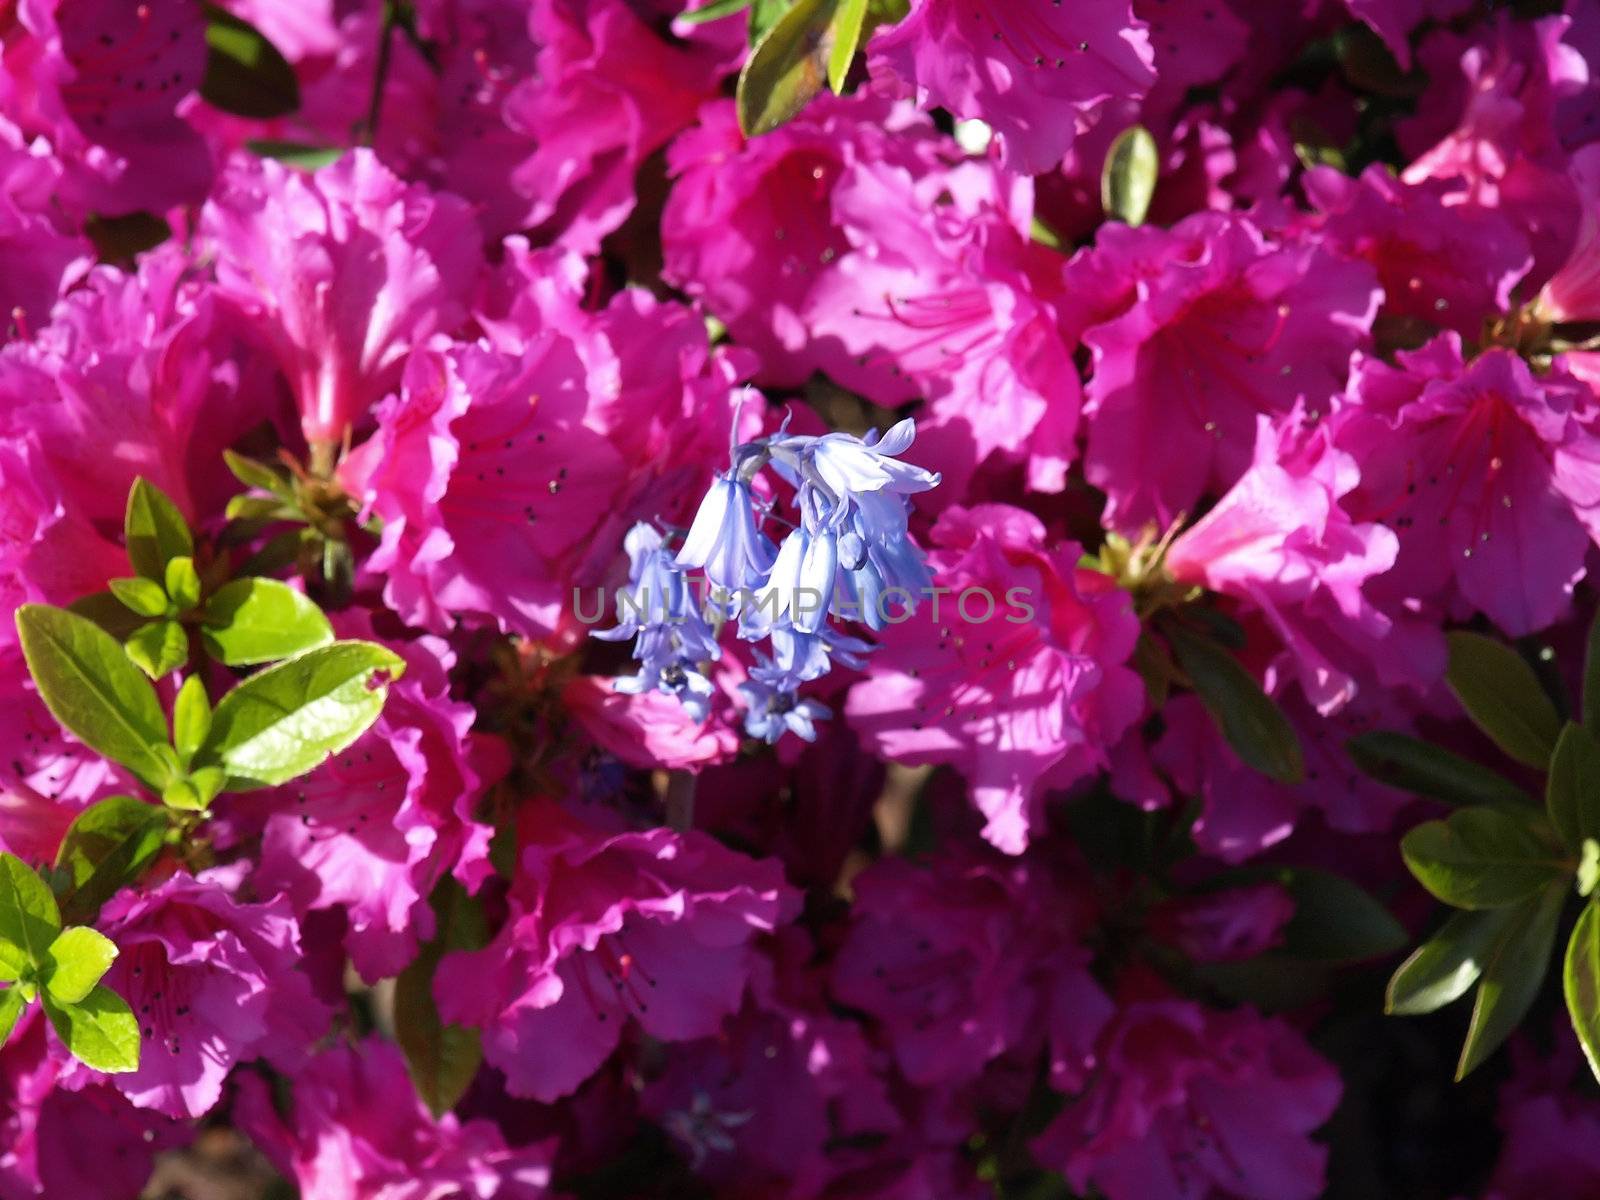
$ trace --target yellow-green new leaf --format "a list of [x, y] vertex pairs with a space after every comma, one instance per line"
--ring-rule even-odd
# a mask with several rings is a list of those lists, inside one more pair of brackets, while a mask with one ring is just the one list
[[279, 581], [262, 578], [235, 579], [218, 590], [206, 604], [201, 632], [208, 652], [229, 666], [247, 666], [287, 658], [332, 642], [335, 634], [327, 618], [311, 598]]
[[862, 38], [867, 14], [868, 0], [840, 0], [833, 28], [834, 39], [829, 58], [828, 80], [831, 90], [836, 94], [841, 94]]
[[1584, 908], [1572, 931], [1565, 956], [1563, 976], [1564, 993], [1570, 1019], [1593, 1073], [1600, 1080], [1600, 905], [1591, 900]]
[[137, 1020], [125, 1001], [105, 986], [97, 985], [78, 1003], [65, 1003], [55, 1000], [46, 990], [40, 994], [47, 1014], [58, 1036], [73, 1056], [91, 1068], [106, 1073], [127, 1073], [137, 1069], [140, 1056], [140, 1034]]
[[20, 988], [12, 987], [0, 992], [0, 1045], [4, 1045], [28, 1004]]
[[1105, 160], [1102, 176], [1102, 204], [1106, 216], [1131, 226], [1141, 226], [1148, 213], [1158, 181], [1159, 167], [1159, 152], [1153, 136], [1142, 125], [1132, 125], [1114, 140]]
[[62, 931], [47, 950], [43, 975], [46, 991], [57, 1002], [73, 1004], [83, 1001], [104, 975], [119, 953], [115, 943], [94, 929], [83, 926], [72, 926]]
[[65, 918], [79, 924], [93, 921], [103, 904], [122, 887], [136, 881], [161, 850], [172, 819], [165, 810], [127, 795], [109, 797], [81, 813], [68, 828], [57, 853], [56, 866], [67, 873], [71, 886], [62, 899]]
[[131, 565], [141, 576], [164, 583], [166, 564], [174, 557], [193, 554], [193, 539], [186, 520], [172, 500], [159, 488], [141, 477], [136, 479], [129, 493], [125, 517], [125, 542]]
[[185, 664], [189, 656], [189, 644], [187, 632], [179, 622], [171, 620], [153, 621], [135, 631], [123, 645], [128, 658], [152, 679], [160, 679]]
[[0, 852], [0, 942], [18, 948], [29, 965], [41, 964], [48, 948], [60, 932], [61, 920], [55, 897], [33, 869], [12, 854]]

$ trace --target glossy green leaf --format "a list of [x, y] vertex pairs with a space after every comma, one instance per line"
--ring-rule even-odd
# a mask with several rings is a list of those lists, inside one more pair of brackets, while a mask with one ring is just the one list
[[1519, 905], [1487, 956], [1456, 1074], [1458, 1081], [1480, 1065], [1520, 1023], [1544, 982], [1566, 893], [1565, 887], [1553, 886]]
[[165, 588], [168, 596], [179, 612], [186, 612], [194, 608], [199, 600], [201, 592], [201, 582], [192, 558], [184, 554], [168, 560], [165, 572]]
[[1581, 710], [1582, 723], [1592, 733], [1600, 738], [1600, 614], [1591, 623], [1588, 634], [1582, 683]]
[[78, 1003], [57, 1002], [47, 991], [40, 994], [48, 1016], [58, 1036], [70, 1052], [87, 1066], [104, 1073], [126, 1073], [137, 1069], [140, 1056], [140, 1036], [137, 1020], [125, 1001], [105, 986], [97, 985]]
[[93, 921], [103, 904], [123, 887], [135, 882], [159, 853], [172, 820], [165, 811], [156, 806], [125, 795], [106, 798], [78, 815], [70, 825], [57, 852], [56, 866], [67, 873], [71, 885], [61, 901], [65, 918], [78, 924]]
[[381, 645], [350, 640], [320, 647], [251, 676], [225, 695], [215, 706], [210, 734], [197, 760], [224, 768], [233, 786], [278, 785], [316, 768], [330, 755], [348, 746], [376, 720], [386, 699], [388, 682], [403, 673], [404, 661]]
[[747, 137], [754, 137], [780, 127], [795, 117], [826, 83], [826, 66], [834, 41], [832, 23], [839, 0], [798, 0], [766, 33], [751, 54], [739, 78], [736, 100], [740, 126]]
[[1570, 935], [1564, 960], [1563, 989], [1570, 1019], [1593, 1073], [1600, 1080], [1600, 904], [1591, 900], [1583, 909]]
[[187, 631], [178, 621], [162, 620], [145, 625], [131, 635], [124, 644], [125, 655], [152, 679], [159, 679], [183, 666], [189, 658], [189, 643]]
[[198, 674], [188, 676], [180, 688], [173, 705], [173, 742], [182, 762], [186, 764], [198, 750], [209, 733], [212, 713], [210, 702], [204, 683]]
[[1518, 911], [1514, 906], [1497, 909], [1453, 913], [1434, 936], [1417, 948], [1396, 970], [1386, 989], [1385, 1012], [1394, 1015], [1423, 1015], [1463, 997], [1481, 975], [1487, 956]]
[[205, 810], [207, 804], [200, 792], [188, 778], [176, 778], [169, 782], [162, 791], [161, 799], [165, 806], [176, 810], [200, 812]]
[[94, 929], [83, 926], [72, 926], [63, 930], [47, 950], [43, 978], [46, 990], [53, 999], [63, 1004], [75, 1004], [84, 1000], [104, 975], [118, 954], [118, 949], [112, 941]]
[[1346, 750], [1359, 769], [1380, 782], [1399, 789], [1456, 804], [1496, 804], [1531, 805], [1531, 800], [1525, 791], [1496, 772], [1438, 746], [1399, 733], [1378, 731], [1355, 736], [1346, 743]]
[[300, 106], [300, 91], [294, 70], [272, 43], [253, 26], [216, 5], [208, 3], [204, 5], [206, 19], [207, 62], [199, 93], [207, 102], [229, 114], [266, 120], [294, 113]]
[[25, 950], [20, 946], [5, 940], [0, 940], [0, 983], [13, 983], [30, 970], [32, 964]]
[[868, 5], [867, 0], [840, 0], [833, 24], [833, 44], [829, 55], [828, 72], [828, 84], [834, 93], [841, 94], [863, 37]]
[[162, 585], [149, 578], [136, 576], [112, 579], [107, 583], [111, 594], [126, 608], [133, 613], [146, 618], [166, 616], [168, 608], [168, 596]]
[[1551, 758], [1546, 791], [1546, 806], [1552, 823], [1566, 845], [1574, 849], [1580, 848], [1586, 838], [1600, 838], [1600, 743], [1590, 731], [1570, 721], [1563, 729]]
[[318, 145], [279, 139], [246, 139], [245, 149], [258, 157], [272, 159], [294, 168], [307, 171], [315, 171], [337, 162], [346, 152], [347, 147]]
[[453, 1108], [477, 1073], [482, 1058], [480, 1037], [476, 1029], [442, 1023], [432, 991], [440, 959], [449, 951], [478, 949], [487, 942], [487, 928], [480, 906], [449, 876], [436, 889], [431, 901], [436, 915], [436, 934], [398, 978], [394, 998], [396, 1037], [404, 1052], [417, 1092], [437, 1118]]
[[1576, 872], [1576, 888], [1580, 896], [1587, 897], [1600, 885], [1600, 842], [1593, 838], [1585, 838], [1581, 844], [1579, 861]]
[[[40, 964], [48, 947], [60, 931], [61, 920], [55, 897], [34, 870], [10, 853], [0, 852], [0, 941], [20, 951], [25, 962], [30, 965]], [[15, 956], [8, 955], [8, 961], [15, 961]]]
[[335, 636], [327, 618], [310, 598], [280, 581], [262, 578], [236, 579], [218, 590], [205, 607], [202, 633], [208, 652], [229, 666], [251, 665], [286, 658], [332, 642]]
[[1118, 135], [1108, 151], [1102, 171], [1102, 206], [1107, 217], [1135, 227], [1143, 224], [1148, 213], [1158, 181], [1159, 171], [1159, 152], [1153, 136], [1141, 125], [1133, 125]]
[[158, 582], [164, 582], [166, 563], [173, 557], [193, 554], [193, 540], [186, 520], [171, 499], [157, 487], [141, 477], [135, 480], [129, 494], [125, 518], [125, 542], [131, 565], [140, 575]]
[[1182, 670], [1231, 747], [1247, 765], [1282, 783], [1299, 783], [1304, 777], [1303, 756], [1296, 731], [1275, 703], [1263, 691], [1253, 676], [1224, 647], [1177, 624], [1169, 623], [1162, 628]]
[[1574, 867], [1534, 827], [1534, 815], [1491, 806], [1478, 806], [1456, 811], [1447, 820], [1426, 822], [1408, 831], [1401, 841], [1402, 855], [1413, 874], [1434, 897], [1457, 907], [1469, 909], [1495, 908], [1518, 903], [1554, 882], [1564, 881]]
[[1554, 749], [1562, 725], [1556, 710], [1528, 663], [1512, 647], [1478, 634], [1458, 631], [1449, 634], [1449, 662], [1447, 681], [1473, 721], [1511, 758], [1541, 770], [1545, 768]]
[[6, 1042], [24, 1011], [27, 1003], [20, 988], [12, 987], [0, 992], [0, 1046]]
[[293, 488], [288, 480], [277, 470], [267, 464], [229, 450], [224, 450], [223, 457], [226, 465], [235, 478], [248, 487], [267, 492], [286, 502], [293, 502], [295, 497]]
[[110, 592], [106, 591], [91, 594], [80, 598], [67, 606], [68, 610], [91, 621], [121, 643], [149, 619], [132, 612]]
[[1407, 932], [1380, 902], [1355, 883], [1336, 873], [1317, 869], [1297, 868], [1280, 872], [1278, 877], [1295, 901], [1296, 912], [1284, 930], [1284, 949], [1293, 956], [1333, 962], [1358, 961], [1390, 954], [1406, 946]]

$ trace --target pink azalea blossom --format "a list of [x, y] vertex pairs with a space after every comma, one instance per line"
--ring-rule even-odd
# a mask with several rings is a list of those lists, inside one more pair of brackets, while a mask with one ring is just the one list
[[1151, 920], [1152, 933], [1168, 942], [1199, 963], [1234, 962], [1250, 959], [1282, 944], [1284, 928], [1295, 913], [1295, 901], [1283, 887], [1274, 881], [1178, 897], [1160, 907]]
[[1600, 320], [1600, 145], [1591, 145], [1573, 155], [1569, 170], [1582, 205], [1578, 236], [1571, 255], [1552, 278], [1546, 282], [1535, 306], [1540, 315], [1557, 322], [1578, 322]]
[[46, 318], [58, 295], [81, 277], [93, 260], [89, 240], [69, 227], [54, 213], [54, 199], [63, 182], [64, 168], [42, 139], [27, 140], [15, 126], [0, 116], [0, 313], [25, 337]]

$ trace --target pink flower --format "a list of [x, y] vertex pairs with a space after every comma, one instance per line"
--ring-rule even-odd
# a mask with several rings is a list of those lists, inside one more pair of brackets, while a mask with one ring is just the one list
[[280, 1116], [264, 1081], [257, 1075], [241, 1075], [236, 1113], [239, 1125], [284, 1174], [295, 1181], [304, 1200], [535, 1200], [546, 1196], [551, 1174], [548, 1146], [509, 1147], [493, 1122], [444, 1116], [435, 1121], [415, 1093], [399, 1048], [374, 1037], [356, 1046], [337, 1045], [320, 1053], [292, 1077], [292, 1098], [287, 1117]]
[[1361, 463], [1361, 482], [1341, 503], [1355, 521], [1382, 520], [1399, 534], [1399, 554], [1393, 569], [1371, 582], [1365, 593], [1380, 604], [1429, 605], [1436, 611], [1480, 610], [1515, 637], [1554, 623], [1567, 610], [1592, 540], [1600, 534], [1600, 486], [1596, 485], [1600, 448], [1593, 393], [1561, 371], [1536, 379], [1522, 360], [1506, 350], [1492, 349], [1465, 364], [1458, 339], [1446, 333], [1420, 351], [1399, 354], [1396, 368], [1371, 359], [1360, 364], [1352, 379], [1348, 403], [1353, 412], [1336, 427], [1336, 445]]
[[[102, 982], [128, 1001], [142, 1028], [141, 1062], [137, 1071], [112, 1077], [113, 1084], [136, 1105], [180, 1118], [201, 1116], [217, 1104], [227, 1072], [237, 1063], [261, 1056], [291, 1070], [327, 1025], [329, 1012], [312, 994], [308, 978], [297, 970], [300, 956], [298, 929], [287, 902], [280, 898], [264, 904], [240, 903], [230, 893], [230, 872], [218, 870], [195, 877], [179, 874], [141, 893], [123, 891], [103, 908], [98, 924], [121, 952]], [[78, 1087], [101, 1077], [75, 1063], [65, 1077]]]
[[1111, 99], [1138, 97], [1155, 82], [1147, 28], [1134, 17], [1127, 0], [1084, 0], [1078, 4], [1016, 6], [984, 0], [913, 0], [910, 14], [897, 23], [881, 27], [867, 47], [872, 74], [890, 73], [916, 86], [920, 103], [947, 108], [959, 118], [983, 120], [998, 133], [1006, 165], [1034, 175], [1056, 166], [1073, 142], [1078, 124], [1093, 106]]
[[1573, 155], [1569, 170], [1582, 204], [1578, 236], [1572, 254], [1552, 278], [1547, 281], [1537, 301], [1536, 310], [1541, 316], [1557, 322], [1576, 322], [1600, 320], [1600, 145], [1591, 145]]
[[1341, 1093], [1340, 1077], [1288, 1024], [1244, 1009], [1221, 1013], [1181, 999], [1133, 1002], [1115, 1016], [1099, 1042], [1103, 1068], [1088, 1091], [1069, 1106], [1033, 1144], [1042, 1162], [1059, 1166], [1077, 1191], [1093, 1187], [1111, 1200], [1185, 1200], [1210, 1195], [1279, 1200], [1311, 1200], [1321, 1194], [1327, 1151], [1308, 1136], [1332, 1114]]
[[1105, 575], [1076, 567], [1080, 552], [1073, 543], [1049, 543], [1039, 519], [1019, 509], [994, 504], [946, 510], [932, 530], [929, 560], [937, 588], [948, 589], [937, 605], [925, 598], [915, 616], [883, 630], [881, 649], [870, 659], [868, 679], [852, 688], [846, 710], [852, 725], [879, 754], [905, 763], [953, 763], [972, 785], [974, 801], [988, 819], [984, 837], [1008, 853], [1021, 853], [1041, 817], [1045, 790], [1066, 785], [1105, 764], [1105, 751], [1140, 714], [1144, 692], [1136, 674], [1126, 666], [1139, 631], [1129, 600]]
[[1152, 914], [1151, 934], [1175, 946], [1191, 959], [1201, 963], [1234, 962], [1252, 958], [1282, 943], [1284, 928], [1295, 912], [1295, 901], [1283, 887], [1273, 881], [1211, 892], [1189, 894], [1166, 902]]
[[563, 705], [581, 728], [599, 747], [632, 767], [696, 770], [732, 759], [738, 752], [741, 740], [724, 695], [712, 720], [699, 723], [676, 698], [655, 691], [628, 693], [618, 691], [613, 680], [591, 676], [577, 676], [563, 691]]
[[89, 241], [58, 218], [55, 199], [66, 171], [42, 140], [27, 141], [16, 127], [0, 116], [0, 313], [8, 323], [18, 323], [20, 336], [27, 337], [38, 323], [45, 321], [59, 294], [81, 277], [94, 259]]
[[0, 112], [30, 136], [45, 136], [67, 168], [61, 198], [72, 212], [115, 215], [200, 202], [215, 170], [202, 138], [179, 116], [179, 105], [199, 87], [206, 61], [205, 18], [198, 0], [156, 0], [135, 4], [119, 0], [23, 0], [10, 6], [0, 43]]
[[[793, 917], [797, 899], [775, 862], [749, 860], [697, 832], [679, 834], [664, 828], [608, 835], [582, 824], [550, 803], [523, 809], [520, 872], [511, 889], [511, 917], [484, 951], [446, 955], [435, 992], [444, 1020], [483, 1028], [485, 1058], [504, 1073], [511, 1093], [549, 1101], [571, 1093], [603, 1064], [631, 1019], [658, 1041], [680, 1041], [710, 1036], [738, 1008], [756, 961], [751, 939]], [[475, 979], [473, 988], [448, 986], [448, 980]]]
[[401, 182], [368, 151], [356, 150], [311, 176], [271, 161], [238, 156], [229, 166], [201, 217], [201, 230], [216, 248], [218, 287], [262, 326], [293, 389], [307, 441], [338, 441], [398, 380], [406, 352], [435, 332], [452, 329], [466, 316], [465, 302], [481, 262], [477, 230], [467, 206], [457, 198]]
[[1152, 520], [1164, 526], [1205, 496], [1228, 488], [1249, 466], [1257, 415], [1285, 413], [1301, 398], [1315, 411], [1343, 387], [1351, 354], [1367, 337], [1380, 295], [1369, 267], [1337, 258], [1316, 244], [1301, 240], [1276, 245], [1245, 218], [1199, 213], [1166, 232], [1141, 229], [1133, 237], [1109, 228], [1097, 249], [1087, 251], [1073, 267], [1122, 281], [1124, 308], [1082, 335], [1095, 360], [1088, 392], [1089, 439], [1085, 462], [1087, 478], [1108, 493], [1107, 521], [1115, 528], [1133, 530]]
[[1600, 1187], [1600, 1107], [1576, 1085], [1578, 1073], [1584, 1069], [1576, 1042], [1564, 1022], [1555, 1029], [1555, 1048], [1548, 1059], [1536, 1059], [1529, 1044], [1518, 1037], [1511, 1046], [1515, 1074], [1500, 1088], [1498, 1124], [1503, 1135], [1498, 1157], [1484, 1200], [1544, 1200], [1548, 1197], [1586, 1195]]

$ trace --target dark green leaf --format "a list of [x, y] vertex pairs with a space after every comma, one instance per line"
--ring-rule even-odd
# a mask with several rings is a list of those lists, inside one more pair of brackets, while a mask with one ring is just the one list
[[258, 157], [272, 159], [301, 170], [315, 171], [337, 162], [345, 153], [345, 147], [317, 145], [277, 139], [246, 139], [245, 148]]
[[290, 510], [284, 503], [275, 497], [250, 494], [241, 494], [230, 498], [225, 509], [225, 515], [229, 521], [252, 523], [259, 530], [272, 521], [295, 519], [298, 515]]
[[404, 661], [380, 645], [349, 640], [320, 647], [249, 677], [222, 698], [214, 708], [211, 732], [198, 758], [224, 768], [233, 787], [276, 786], [311, 770], [358, 738], [380, 715], [387, 693], [387, 683], [404, 672]]
[[85, 221], [84, 232], [90, 239], [101, 261], [131, 267], [137, 256], [160, 245], [171, 237], [173, 231], [165, 219], [149, 212], [134, 212], [118, 215], [92, 215]]
[[1390, 954], [1402, 948], [1408, 940], [1405, 929], [1379, 901], [1353, 882], [1333, 872], [1296, 867], [1279, 873], [1279, 878], [1295, 901], [1297, 911], [1284, 930], [1284, 950], [1297, 957], [1341, 962], [1362, 960]]
[[1551, 759], [1547, 782], [1546, 803], [1551, 822], [1565, 843], [1572, 849], [1578, 849], [1587, 838], [1600, 838], [1600, 744], [1586, 728], [1569, 722], [1562, 731]]
[[780, 127], [798, 114], [826, 83], [826, 65], [834, 42], [832, 22], [839, 0], [798, 0], [768, 31], [751, 54], [738, 80], [737, 105], [740, 126], [747, 137], [754, 137]]
[[1255, 679], [1233, 656], [1216, 643], [1173, 622], [1162, 626], [1179, 664], [1228, 743], [1247, 765], [1284, 784], [1300, 783], [1304, 774], [1302, 751], [1295, 730], [1275, 703], [1264, 693]]
[[200, 579], [192, 558], [183, 554], [168, 560], [165, 572], [165, 591], [180, 612], [185, 612], [195, 607], [199, 600], [201, 589]]
[[1411, 871], [1429, 892], [1446, 903], [1465, 909], [1495, 908], [1515, 904], [1570, 874], [1572, 867], [1534, 826], [1535, 815], [1492, 806], [1477, 806], [1456, 811], [1447, 820], [1427, 822], [1408, 831], [1401, 841], [1402, 854]]
[[1563, 977], [1564, 993], [1571, 1022], [1593, 1073], [1600, 1080], [1600, 905], [1591, 900], [1584, 908], [1572, 931], [1565, 956]]
[[117, 956], [119, 950], [112, 941], [94, 929], [83, 926], [73, 926], [63, 930], [47, 950], [43, 978], [46, 990], [53, 999], [64, 1004], [75, 1004], [84, 1000], [103, 976]]
[[56, 866], [68, 872], [70, 887], [62, 900], [66, 918], [78, 924], [94, 921], [102, 905], [123, 887], [135, 882], [160, 851], [171, 820], [163, 809], [128, 796], [113, 796], [97, 803], [79, 815], [68, 828], [57, 853]]
[[132, 612], [108, 590], [79, 598], [68, 606], [68, 610], [90, 620], [105, 631], [120, 643], [146, 623], [146, 619]]
[[1389, 981], [1384, 1011], [1393, 1015], [1422, 1015], [1447, 1005], [1465, 994], [1478, 979], [1490, 950], [1518, 912], [1514, 907], [1454, 913], [1431, 939], [1424, 943], [1403, 962]]
[[476, 1029], [442, 1023], [432, 991], [439, 962], [447, 951], [479, 949], [487, 942], [487, 930], [481, 908], [453, 879], [446, 877], [435, 891], [432, 902], [436, 915], [436, 934], [398, 978], [394, 998], [396, 1038], [404, 1051], [417, 1092], [437, 1118], [452, 1109], [475, 1077], [481, 1061], [481, 1041]]
[[267, 464], [229, 450], [223, 450], [223, 456], [225, 463], [235, 478], [248, 487], [267, 492], [288, 503], [295, 502], [295, 494], [291, 484], [280, 472]]
[[1471, 718], [1509, 757], [1533, 767], [1544, 770], [1554, 749], [1561, 725], [1557, 711], [1528, 663], [1512, 648], [1482, 635], [1459, 631], [1449, 634], [1449, 667], [1446, 679]]
[[108, 580], [108, 587], [112, 595], [126, 608], [133, 613], [146, 618], [166, 616], [168, 605], [168, 597], [161, 584], [142, 576], [126, 577]]
[[1456, 1075], [1459, 1081], [1484, 1061], [1518, 1025], [1539, 992], [1545, 978], [1566, 893], [1564, 886], [1553, 886], [1519, 905], [1486, 959]]
[[166, 563], [173, 557], [193, 554], [193, 540], [186, 520], [171, 499], [157, 487], [141, 477], [136, 479], [129, 493], [125, 521], [125, 542], [131, 565], [141, 576], [164, 583]]
[[12, 987], [0, 992], [0, 1046], [6, 1042], [26, 1007], [26, 1003], [21, 988]]
[[1600, 615], [1591, 623], [1588, 635], [1582, 684], [1581, 708], [1582, 722], [1590, 732], [1600, 736]]
[[1133, 125], [1122, 132], [1113, 142], [1105, 160], [1102, 175], [1102, 205], [1107, 217], [1135, 227], [1143, 224], [1152, 201], [1159, 175], [1159, 154], [1154, 138], [1142, 125]]
[[326, 617], [309, 597], [277, 580], [261, 578], [236, 579], [220, 589], [206, 604], [202, 634], [209, 653], [230, 666], [252, 665], [289, 657], [334, 641], [334, 633]]
[[203, 743], [209, 732], [211, 721], [211, 705], [203, 682], [197, 673], [185, 680], [174, 702], [173, 719], [174, 746], [185, 766]]
[[33, 869], [12, 854], [0, 852], [0, 941], [20, 950], [27, 963], [34, 965], [42, 963], [46, 950], [61, 930], [61, 920], [55, 898]]
[[47, 991], [40, 993], [48, 1016], [58, 1036], [72, 1054], [87, 1066], [104, 1073], [126, 1073], [137, 1069], [140, 1055], [140, 1038], [137, 1020], [124, 1000], [101, 984], [93, 988], [83, 1000], [74, 1004], [61, 1003], [54, 1000]]
[[1346, 743], [1346, 749], [1356, 766], [1371, 777], [1394, 788], [1458, 804], [1531, 804], [1531, 800], [1522, 789], [1495, 772], [1436, 745], [1396, 732], [1377, 731], [1356, 736]]
[[208, 50], [206, 68], [200, 91], [206, 101], [225, 112], [246, 117], [267, 119], [289, 115], [301, 106], [298, 82], [292, 67], [266, 37], [248, 23], [209, 2], [203, 6], [207, 19], [206, 39]]
[[829, 87], [838, 95], [842, 92], [862, 38], [867, 12], [867, 0], [840, 0], [833, 28], [834, 40], [829, 59], [828, 72]]
[[153, 621], [134, 632], [124, 644], [125, 655], [152, 679], [159, 679], [187, 663], [189, 652], [188, 635], [181, 623], [171, 620]]

